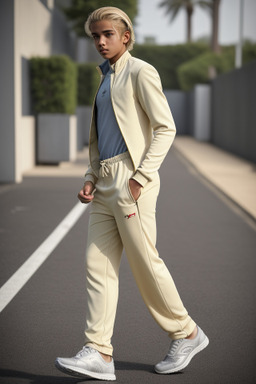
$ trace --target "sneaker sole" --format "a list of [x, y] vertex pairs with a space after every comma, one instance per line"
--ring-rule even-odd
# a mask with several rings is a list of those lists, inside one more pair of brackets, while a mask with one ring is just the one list
[[100, 380], [110, 381], [114, 381], [117, 379], [116, 378], [115, 374], [104, 374], [92, 372], [85, 370], [81, 368], [76, 368], [76, 370], [74, 370], [74, 367], [62, 365], [56, 360], [55, 363], [55, 367], [62, 372], [76, 377], [83, 378], [94, 378]]
[[205, 340], [189, 354], [187, 358], [181, 366], [171, 369], [164, 371], [158, 371], [155, 367], [155, 372], [159, 374], [168, 374], [178, 372], [182, 370], [187, 367], [190, 362], [195, 355], [200, 352], [208, 346], [209, 342], [209, 340], [207, 336], [206, 336]]

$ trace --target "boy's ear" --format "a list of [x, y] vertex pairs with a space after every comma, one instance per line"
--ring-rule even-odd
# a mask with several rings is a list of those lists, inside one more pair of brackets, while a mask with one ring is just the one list
[[128, 30], [124, 32], [123, 37], [123, 41], [126, 45], [129, 41], [131, 36], [129, 31]]

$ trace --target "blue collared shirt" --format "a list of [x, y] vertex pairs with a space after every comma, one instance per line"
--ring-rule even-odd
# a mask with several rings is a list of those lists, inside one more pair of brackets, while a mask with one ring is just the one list
[[96, 97], [96, 118], [98, 141], [98, 147], [100, 155], [100, 160], [104, 160], [118, 155], [127, 151], [127, 147], [124, 140], [119, 127], [117, 123], [111, 100], [110, 87], [111, 77], [111, 73], [113, 73], [113, 69], [109, 66], [109, 69], [105, 76], [103, 81], [100, 87]]

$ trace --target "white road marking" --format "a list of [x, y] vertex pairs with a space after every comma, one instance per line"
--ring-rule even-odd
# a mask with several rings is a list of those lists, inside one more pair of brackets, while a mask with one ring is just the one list
[[46, 239], [26, 261], [9, 279], [0, 289], [0, 313], [10, 302], [39, 268], [61, 241], [69, 231], [75, 224], [81, 216], [88, 206], [79, 202], [74, 207], [69, 213], [55, 229]]

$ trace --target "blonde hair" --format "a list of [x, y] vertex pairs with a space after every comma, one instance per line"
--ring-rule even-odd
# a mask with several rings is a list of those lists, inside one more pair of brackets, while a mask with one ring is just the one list
[[126, 46], [128, 50], [132, 50], [135, 41], [135, 37], [132, 23], [130, 19], [127, 14], [120, 9], [115, 7], [103, 7], [96, 10], [90, 14], [85, 24], [85, 31], [88, 36], [92, 36], [90, 28], [92, 23], [103, 20], [109, 20], [117, 23], [121, 30], [122, 35], [127, 29], [130, 33], [130, 38]]

